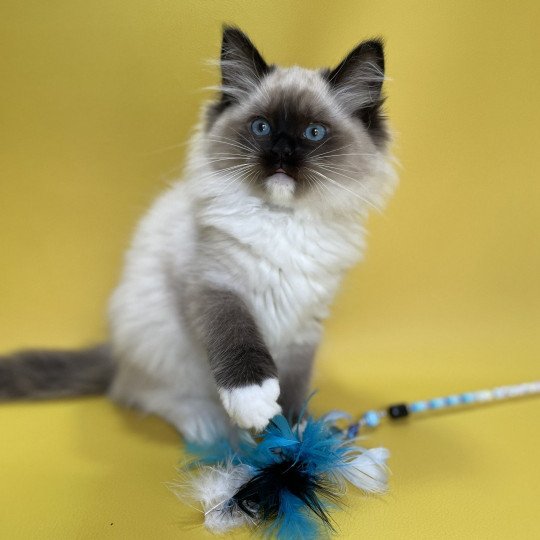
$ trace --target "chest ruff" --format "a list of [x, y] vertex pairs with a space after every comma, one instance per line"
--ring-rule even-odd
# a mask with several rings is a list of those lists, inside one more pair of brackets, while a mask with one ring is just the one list
[[224, 272], [226, 283], [238, 292], [250, 307], [268, 345], [272, 348], [291, 342], [310, 325], [318, 324], [327, 317], [329, 306], [336, 292], [345, 271], [357, 262], [362, 254], [364, 231], [359, 221], [345, 223], [303, 219], [291, 213], [278, 213], [262, 208], [256, 212], [238, 212], [234, 218], [221, 219], [213, 214], [205, 214], [205, 226], [212, 229], [211, 237], [213, 262]]

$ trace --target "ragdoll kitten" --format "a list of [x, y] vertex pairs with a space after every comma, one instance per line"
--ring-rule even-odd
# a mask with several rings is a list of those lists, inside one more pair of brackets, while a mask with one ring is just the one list
[[307, 396], [314, 355], [322, 335], [322, 323], [345, 271], [360, 258], [364, 243], [364, 222], [369, 208], [380, 208], [395, 183], [388, 150], [389, 134], [381, 112], [384, 60], [382, 43], [377, 40], [362, 42], [333, 70], [309, 70], [298, 67], [284, 68], [267, 64], [246, 35], [234, 27], [224, 28], [221, 56], [222, 83], [218, 99], [205, 108], [203, 120], [193, 137], [184, 177], [157, 200], [140, 224], [127, 256], [122, 279], [110, 301], [110, 344], [78, 352], [26, 351], [1, 360], [0, 393], [3, 397], [71, 395], [106, 390], [114, 400], [164, 417], [189, 440], [208, 441], [229, 431], [233, 425], [260, 430], [280, 411], [294, 418]]

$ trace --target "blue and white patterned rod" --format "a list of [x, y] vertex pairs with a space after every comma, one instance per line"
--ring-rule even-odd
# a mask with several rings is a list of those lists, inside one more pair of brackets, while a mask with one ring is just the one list
[[489, 390], [481, 390], [457, 394], [409, 403], [402, 403], [391, 405], [386, 408], [370, 410], [364, 413], [358, 421], [348, 426], [346, 430], [347, 438], [355, 438], [359, 432], [365, 428], [377, 428], [385, 417], [393, 420], [427, 413], [431, 411], [447, 409], [517, 398], [529, 395], [540, 394], [540, 381], [534, 381], [515, 385], [497, 387]]

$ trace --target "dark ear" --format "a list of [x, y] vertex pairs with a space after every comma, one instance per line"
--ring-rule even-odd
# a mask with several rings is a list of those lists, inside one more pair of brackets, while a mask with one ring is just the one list
[[324, 74], [346, 111], [362, 120], [373, 135], [380, 136], [384, 135], [384, 121], [381, 111], [381, 107], [384, 100], [382, 93], [382, 87], [384, 79], [384, 53], [382, 40], [376, 39], [363, 42], [350, 52], [335, 69]]
[[224, 98], [233, 101], [238, 101], [251, 93], [253, 89], [271, 69], [266, 63], [259, 52], [247, 36], [239, 28], [224, 25], [221, 52], [222, 90]]

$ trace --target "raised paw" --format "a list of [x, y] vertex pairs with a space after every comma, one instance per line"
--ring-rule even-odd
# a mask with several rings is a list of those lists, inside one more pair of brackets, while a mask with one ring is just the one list
[[281, 407], [277, 402], [280, 392], [279, 384], [277, 378], [266, 379], [261, 385], [255, 384], [232, 389], [220, 389], [219, 392], [224, 407], [231, 418], [241, 428], [248, 429], [252, 428], [258, 431], [263, 430], [267, 425], [270, 419], [281, 412]]

